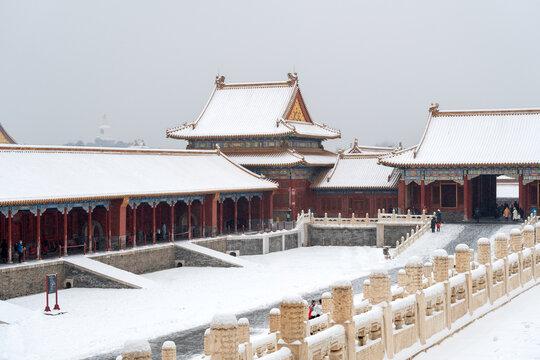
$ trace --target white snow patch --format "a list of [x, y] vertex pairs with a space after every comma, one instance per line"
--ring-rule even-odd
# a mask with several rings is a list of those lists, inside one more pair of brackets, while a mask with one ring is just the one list
[[223, 325], [237, 325], [237, 320], [234, 314], [228, 313], [219, 313], [221, 314], [216, 314], [212, 319], [211, 325], [218, 325], [216, 326]]

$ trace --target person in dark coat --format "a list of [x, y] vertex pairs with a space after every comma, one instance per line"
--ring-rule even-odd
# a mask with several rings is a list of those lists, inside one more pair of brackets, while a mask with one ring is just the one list
[[436, 222], [437, 224], [436, 218], [434, 217], [432, 217], [431, 222], [431, 228], [432, 232], [435, 232]]
[[477, 206], [474, 211], [474, 218], [476, 219], [477, 223], [479, 223], [480, 217], [480, 210]]
[[24, 252], [26, 249], [27, 248], [23, 246], [22, 240], [18, 240], [20, 241], [16, 244], [15, 249], [18, 255], [18, 262], [21, 263], [23, 259]]
[[439, 208], [436, 212], [436, 217], [437, 223], [441, 223], [442, 221], [442, 215], [440, 210]]

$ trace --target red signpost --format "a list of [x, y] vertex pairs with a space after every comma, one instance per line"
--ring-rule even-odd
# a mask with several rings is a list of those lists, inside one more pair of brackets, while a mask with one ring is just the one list
[[49, 304], [49, 294], [53, 292], [55, 292], [55, 306], [52, 308], [55, 310], [60, 310], [60, 308], [58, 304], [58, 293], [57, 278], [57, 274], [48, 274], [50, 275], [46, 275], [46, 306], [44, 311], [46, 312], [50, 312], [51, 310]]

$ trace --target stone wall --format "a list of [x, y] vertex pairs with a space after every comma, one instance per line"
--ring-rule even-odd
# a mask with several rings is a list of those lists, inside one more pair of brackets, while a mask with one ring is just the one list
[[357, 227], [351, 227], [347, 228], [341, 227], [317, 226], [309, 225], [307, 246], [376, 246], [376, 230], [375, 226]]
[[175, 255], [176, 259], [183, 262], [183, 266], [204, 267], [238, 267], [237, 265], [230, 263], [224, 261], [204, 254], [189, 250], [181, 247], [175, 246]]
[[[298, 232], [293, 233], [275, 234], [260, 234], [260, 237], [247, 236], [243, 237], [223, 238], [219, 238], [197, 241], [194, 243], [207, 248], [225, 253], [238, 252], [240, 256], [249, 255], [261, 255], [266, 253], [287, 250], [298, 247]], [[285, 236], [285, 241], [283, 245], [283, 236]]]
[[462, 222], [464, 219], [464, 212], [462, 211], [443, 211], [441, 212], [442, 222], [445, 223], [449, 223]]
[[46, 291], [46, 274], [57, 274], [59, 289], [63, 289], [65, 279], [73, 279], [75, 287], [117, 288], [131, 288], [120, 282], [86, 270], [65, 262], [62, 260], [55, 261], [9, 267], [0, 269], [0, 300], [40, 293]]
[[94, 260], [137, 274], [143, 274], [172, 268], [176, 267], [174, 244], [163, 246], [156, 246], [150, 247], [105, 254], [91, 257]]
[[406, 236], [407, 233], [416, 228], [416, 225], [384, 225], [384, 246], [396, 247], [396, 241], [401, 239], [402, 236]]

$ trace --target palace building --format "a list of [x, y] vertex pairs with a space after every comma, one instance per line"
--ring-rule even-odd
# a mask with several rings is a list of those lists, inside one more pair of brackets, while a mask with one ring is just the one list
[[0, 161], [4, 168], [10, 169], [9, 175], [0, 178], [0, 243], [8, 252], [8, 262], [12, 261], [14, 244], [22, 239], [29, 259], [40, 259], [45, 253], [66, 254], [68, 247], [78, 247], [80, 252], [101, 250], [118, 249], [176, 239], [211, 236], [233, 229], [262, 228], [272, 220], [271, 202], [272, 194], [278, 185], [238, 165], [218, 150], [155, 150], [50, 146], [0, 145]]
[[496, 177], [502, 175], [517, 178], [519, 185], [519, 205], [526, 213], [539, 206], [540, 152], [540, 143], [537, 138], [540, 131], [540, 109], [470, 110], [465, 111], [439, 110], [437, 103], [429, 109], [429, 116], [424, 133], [418, 145], [382, 157], [380, 163], [387, 166], [398, 168], [401, 174], [401, 179], [398, 187], [399, 207], [405, 209], [413, 207], [417, 209], [427, 208], [430, 212], [439, 209], [444, 212], [447, 220], [471, 220], [474, 209], [478, 208], [483, 216], [494, 216], [497, 198], [496, 190], [497, 186]]
[[[318, 193], [327, 191], [312, 186], [318, 177], [334, 168], [337, 159], [336, 154], [324, 149], [322, 142], [328, 139], [341, 138], [340, 131], [316, 122], [311, 118], [300, 90], [297, 74], [288, 74], [288, 80], [280, 82], [242, 83], [225, 83], [225, 76], [217, 77], [211, 96], [198, 118], [193, 122], [166, 130], [167, 137], [188, 140], [188, 149], [210, 149], [219, 148], [231, 159], [253, 171], [277, 182], [280, 187], [274, 192], [272, 205], [275, 220], [293, 220], [301, 210], [327, 211], [319, 206]], [[358, 186], [326, 193], [326, 198], [334, 198], [328, 203], [337, 205], [326, 209], [338, 213], [337, 203], [342, 201], [340, 198], [343, 193], [349, 194], [357, 189], [368, 191], [373, 205], [364, 208], [374, 210], [377, 194], [372, 187], [365, 188], [364, 182]], [[362, 153], [384, 154], [389, 149], [372, 147], [362, 149]], [[387, 195], [384, 187], [382, 194]]]
[[336, 216], [340, 214], [345, 217], [349, 217], [353, 215], [362, 217], [367, 213], [376, 215], [379, 209], [390, 210], [397, 207], [398, 199], [397, 185], [400, 173], [395, 169], [377, 164], [380, 157], [399, 150], [391, 148], [359, 146], [355, 138], [354, 146], [338, 154], [333, 168], [323, 171], [311, 185], [316, 194], [314, 207], [319, 214], [325, 213], [329, 216]]

